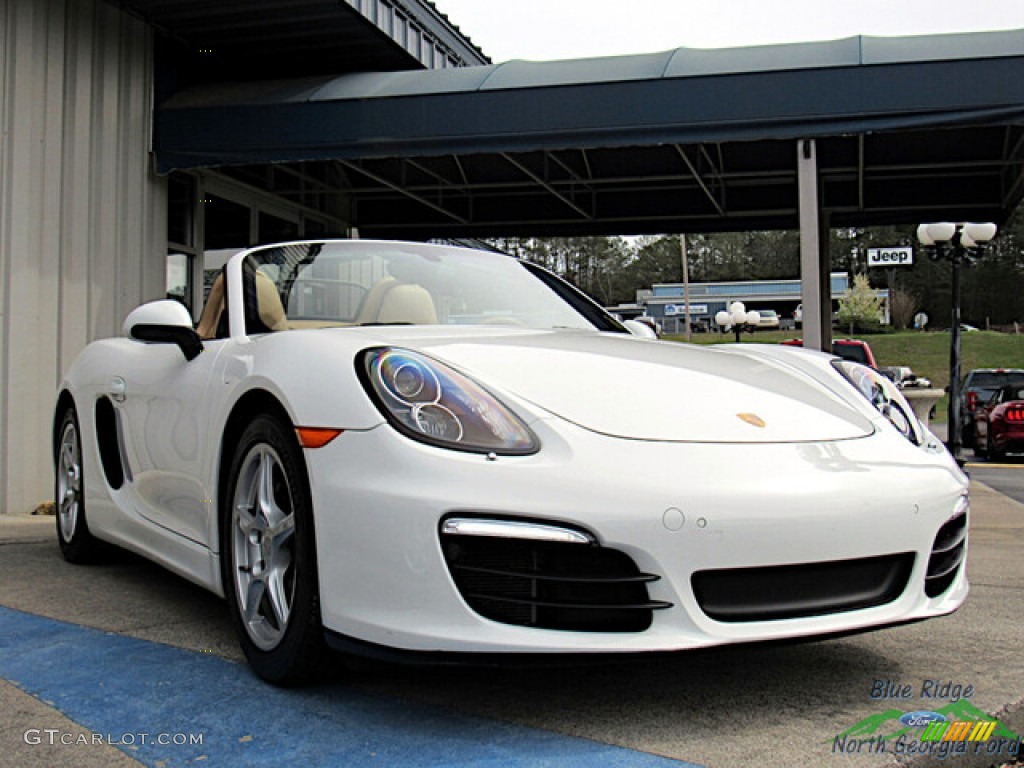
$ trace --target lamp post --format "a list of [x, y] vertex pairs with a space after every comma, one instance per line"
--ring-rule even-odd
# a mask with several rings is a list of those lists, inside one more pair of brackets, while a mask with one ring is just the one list
[[735, 333], [735, 341], [739, 343], [741, 332], [749, 327], [751, 329], [757, 327], [760, 321], [760, 314], [756, 311], [747, 312], [744, 303], [736, 301], [729, 305], [728, 311], [724, 310], [719, 311], [714, 318], [716, 323], [724, 333], [731, 327]]
[[917, 230], [917, 236], [920, 243], [931, 251], [934, 258], [948, 258], [952, 267], [952, 295], [951, 332], [947, 447], [954, 458], [959, 458], [962, 442], [960, 388], [961, 336], [960, 269], [965, 259], [972, 253], [976, 253], [996, 235], [997, 227], [992, 223], [960, 223], [941, 222], [920, 225]]

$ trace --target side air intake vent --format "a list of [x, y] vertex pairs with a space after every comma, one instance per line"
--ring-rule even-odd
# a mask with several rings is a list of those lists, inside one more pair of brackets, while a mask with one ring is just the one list
[[925, 592], [928, 597], [936, 597], [944, 592], [952, 585], [966, 556], [967, 520], [966, 511], [962, 511], [943, 525], [936, 536], [928, 563], [925, 584]]
[[621, 551], [599, 546], [586, 535], [570, 529], [505, 521], [482, 521], [467, 519], [446, 522], [442, 527], [441, 544], [446, 562], [459, 592], [473, 610], [492, 621], [528, 627], [589, 632], [641, 632], [652, 625], [653, 611], [670, 607], [669, 603], [650, 600], [646, 585], [660, 577], [640, 572], [631, 558]]

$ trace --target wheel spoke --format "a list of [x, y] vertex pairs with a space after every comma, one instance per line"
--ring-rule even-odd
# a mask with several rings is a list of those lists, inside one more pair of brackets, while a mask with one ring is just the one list
[[274, 458], [268, 451], [261, 455], [259, 470], [258, 503], [259, 511], [268, 526], [273, 524], [281, 515], [276, 503], [273, 484], [274, 470], [276, 463]]
[[261, 618], [259, 610], [261, 605], [264, 593], [266, 588], [266, 584], [262, 579], [252, 578], [248, 583], [245, 596], [245, 605], [243, 609], [244, 620], [251, 625], [251, 624]]
[[73, 424], [69, 423], [64, 429], [58, 455], [57, 482], [57, 501], [61, 536], [65, 542], [70, 542], [75, 533], [77, 523], [82, 484], [80, 461], [77, 446], [77, 433]]
[[243, 503], [236, 504], [238, 530], [247, 535], [252, 531], [260, 527], [258, 518], [253, 513], [253, 509], [252, 505]]
[[292, 537], [295, 529], [295, 523], [294, 514], [289, 514], [266, 530], [265, 535], [270, 536], [273, 540], [273, 544], [275, 552], [281, 549], [284, 544]]
[[[280, 566], [274, 566], [267, 576], [267, 585], [269, 601], [275, 617], [278, 629], [283, 632], [286, 628], [290, 612], [290, 597], [284, 580], [287, 564]], [[286, 559], [290, 561], [290, 555]]]
[[73, 435], [69, 434], [65, 438], [65, 442], [62, 448], [62, 468], [69, 481], [73, 480], [77, 465], [73, 440]]
[[70, 488], [76, 488], [77, 476], [77, 464], [75, 454], [73, 439], [73, 433], [67, 433], [65, 437], [61, 450], [60, 471], [66, 485]]
[[77, 520], [77, 501], [73, 496], [62, 501], [60, 511], [60, 527], [61, 533], [65, 541], [70, 541], [73, 537]]

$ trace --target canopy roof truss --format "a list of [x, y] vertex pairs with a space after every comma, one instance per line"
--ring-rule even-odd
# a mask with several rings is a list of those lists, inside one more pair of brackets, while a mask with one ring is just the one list
[[[407, 237], [531, 234], [612, 233], [797, 228], [796, 170], [792, 141], [750, 144], [700, 143], [637, 148], [545, 150], [483, 154], [333, 160], [345, 175], [352, 219], [365, 235]], [[928, 132], [912, 131], [818, 139], [818, 159], [823, 208], [828, 211], [834, 226], [916, 222], [927, 219], [999, 220], [1016, 205], [1024, 191], [1024, 126], [973, 127]]]

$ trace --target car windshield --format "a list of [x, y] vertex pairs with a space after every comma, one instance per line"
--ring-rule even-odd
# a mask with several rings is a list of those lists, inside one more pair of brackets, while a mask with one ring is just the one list
[[1024, 388], [1017, 385], [1010, 385], [997, 390], [991, 402], [1000, 402], [1005, 403], [1024, 399]]
[[446, 246], [366, 241], [296, 243], [257, 249], [245, 255], [242, 268], [247, 333], [309, 328], [378, 325], [505, 325], [538, 329], [565, 328], [623, 332], [622, 326], [579, 291], [539, 267], [504, 254]]

